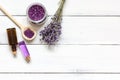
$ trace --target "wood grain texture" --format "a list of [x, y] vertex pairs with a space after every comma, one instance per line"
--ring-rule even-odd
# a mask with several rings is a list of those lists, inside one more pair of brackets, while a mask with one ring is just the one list
[[0, 67], [0, 72], [59, 72], [69, 72], [67, 73], [76, 72], [94, 72], [100, 72], [104, 74], [106, 72], [110, 73], [113, 72], [120, 72], [120, 64], [119, 59], [120, 61], [119, 55], [120, 57], [119, 50], [119, 46], [100, 46], [96, 45], [90, 46], [92, 45], [87, 46], [79, 45], [58, 45], [54, 46], [51, 48], [46, 45], [27, 45], [29, 52], [30, 50], [31, 59], [31, 63], [27, 64], [22, 56], [22, 55], [18, 48], [17, 57], [15, 58], [13, 57], [8, 45], [0, 45], [1, 49], [0, 59], [1, 69]]
[[[113, 0], [115, 1], [111, 0], [67, 0], [64, 11], [64, 15], [120, 15], [120, 4], [119, 6], [120, 0]], [[26, 10], [29, 4], [33, 3], [34, 2], [40, 2], [45, 5], [45, 6], [47, 10], [49, 15], [53, 15], [53, 14], [55, 11], [57, 9], [59, 0], [51, 0], [53, 1], [45, 0], [18, 0], [20, 1], [16, 0], [18, 1], [14, 0], [11, 1], [7, 0], [0, 0], [1, 5], [6, 9], [13, 15], [26, 15]]]
[[57, 80], [55, 79], [60, 80], [119, 80], [120, 78], [119, 76], [120, 76], [120, 75], [78, 75], [79, 74], [75, 75], [66, 75], [68, 74], [64, 75], [55, 75], [57, 74], [51, 75], [47, 75], [43, 74], [39, 75], [38, 74], [32, 75], [28, 74], [30, 75], [21, 74], [23, 75], [13, 74], [3, 75], [5, 74], [1, 75], [0, 74], [0, 78], [5, 80], [9, 80], [7, 79], [12, 80], [35, 80], [33, 79], [37, 80], [41, 80], [39, 79], [44, 80]]
[[[105, 45], [114, 44], [120, 44], [120, 36], [119, 38], [120, 30], [120, 18], [116, 17], [63, 17], [62, 29], [62, 33], [60, 41], [59, 40], [58, 44], [65, 44], [82, 45], [92, 45], [97, 44], [97, 45], [101, 44]], [[7, 28], [14, 27], [17, 29], [18, 39], [18, 41], [24, 40], [23, 39], [21, 35], [20, 29], [10, 21], [7, 17], [3, 16], [0, 16], [0, 23], [1, 21], [0, 28], [1, 26], [0, 36], [5, 35], [5, 36], [0, 39], [0, 44], [8, 44], [6, 30]], [[41, 42], [40, 39], [39, 33], [47, 24], [46, 25], [35, 27], [33, 28], [36, 29], [38, 34], [36, 38], [33, 42], [27, 44], [45, 44]], [[25, 26], [30, 25], [27, 21], [26, 17], [23, 16], [22, 18], [21, 16], [17, 17], [15, 16], [16, 19]]]
[[[119, 6], [120, 0], [67, 0], [64, 10], [63, 14], [62, 33], [60, 41], [58, 42], [56, 46], [49, 47], [43, 43], [41, 43], [39, 35], [37, 35], [36, 39], [32, 42], [31, 43], [27, 43], [27, 46], [31, 56], [31, 63], [27, 64], [24, 59], [24, 58], [18, 48], [16, 59], [15, 56], [14, 58], [9, 47], [7, 39], [6, 30], [7, 28], [14, 27], [17, 29], [18, 41], [24, 40], [21, 35], [19, 28], [15, 25], [1, 12], [0, 13], [0, 37], [1, 35], [0, 42], [0, 79], [3, 80], [27, 80], [25, 79], [31, 80], [35, 79], [36, 80], [87, 80], [120, 80], [120, 36], [119, 38], [120, 30], [120, 4]], [[5, 0], [0, 0], [0, 5], [2, 5], [10, 14], [14, 15], [15, 19], [24, 25], [31, 25], [27, 22], [26, 15], [26, 10], [29, 4], [33, 3], [34, 2], [40, 2], [45, 5], [46, 8], [48, 12], [49, 18], [52, 16], [58, 7], [58, 4], [59, 0], [11, 0], [13, 1]], [[42, 26], [36, 27], [33, 28], [36, 29], [38, 34], [47, 24]]]

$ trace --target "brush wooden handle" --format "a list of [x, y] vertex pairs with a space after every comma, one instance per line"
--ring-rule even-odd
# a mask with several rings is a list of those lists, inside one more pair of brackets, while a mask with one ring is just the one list
[[0, 10], [7, 16], [8, 16], [9, 19], [16, 24], [19, 28], [23, 29], [23, 26], [16, 21], [5, 9], [1, 6], [0, 5]]

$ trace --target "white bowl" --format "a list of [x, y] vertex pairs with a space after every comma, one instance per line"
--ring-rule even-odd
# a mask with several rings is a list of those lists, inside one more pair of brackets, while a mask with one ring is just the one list
[[[33, 3], [28, 6], [26, 13], [27, 13], [27, 17], [28, 21], [34, 24], [35, 24], [39, 25], [44, 23], [45, 22], [47, 17], [47, 13], [46, 9], [43, 5], [43, 4], [36, 2], [37, 3]], [[44, 17], [41, 19], [36, 21], [31, 19], [32, 18], [30, 18], [28, 13], [30, 8], [33, 6], [36, 5], [40, 6], [44, 9], [45, 13]]]

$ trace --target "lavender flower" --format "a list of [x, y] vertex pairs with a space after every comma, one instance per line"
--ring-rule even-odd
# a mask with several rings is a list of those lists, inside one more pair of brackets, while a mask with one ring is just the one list
[[42, 40], [48, 44], [49, 45], [51, 45], [58, 41], [61, 34], [61, 24], [57, 22], [52, 22], [46, 27], [45, 28], [45, 29], [40, 32], [41, 37], [42, 35]]
[[40, 36], [42, 36], [42, 39], [40, 40], [42, 40], [48, 44], [49, 45], [55, 44], [59, 39], [59, 38], [61, 34], [61, 19], [62, 21], [61, 15], [63, 7], [63, 5], [65, 1], [66, 0], [61, 0], [61, 5], [60, 6], [54, 15], [52, 19], [52, 20], [48, 26], [44, 28], [45, 29], [40, 32]]

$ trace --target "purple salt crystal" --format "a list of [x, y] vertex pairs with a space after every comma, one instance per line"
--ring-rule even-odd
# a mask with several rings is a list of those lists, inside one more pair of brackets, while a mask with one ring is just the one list
[[34, 36], [34, 32], [28, 28], [28, 29], [24, 31], [24, 35], [29, 38], [32, 38]]
[[29, 18], [35, 21], [41, 20], [45, 15], [45, 9], [40, 5], [37, 4], [33, 5], [29, 8], [28, 13]]
[[22, 41], [18, 43], [19, 46], [22, 53], [25, 58], [30, 56], [29, 52], [24, 41]]

